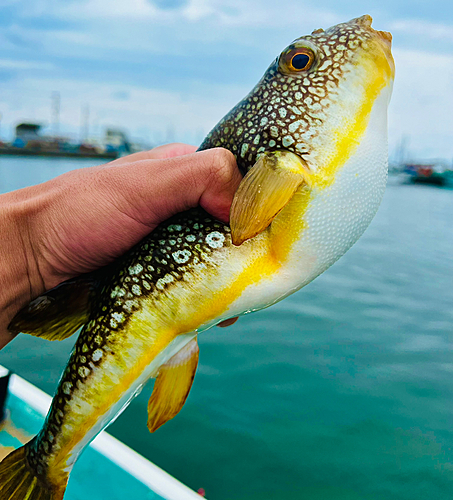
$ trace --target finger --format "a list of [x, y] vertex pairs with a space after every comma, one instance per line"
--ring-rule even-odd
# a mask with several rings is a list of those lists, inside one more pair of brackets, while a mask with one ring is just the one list
[[240, 318], [236, 317], [234, 317], [227, 320], [220, 322], [217, 326], [222, 328], [230, 326], [237, 322], [237, 320]]
[[208, 177], [203, 177], [203, 172], [199, 172], [198, 178], [201, 182], [202, 192], [198, 202], [206, 211], [223, 221], [228, 222], [231, 205], [235, 193], [242, 179], [242, 176], [238, 169], [234, 155], [228, 150], [220, 148], [207, 151], [212, 151], [212, 156], [209, 160], [206, 174]]
[[175, 157], [193, 153], [197, 150], [197, 147], [192, 145], [181, 143], [173, 143], [159, 146], [149, 151], [151, 158], [158, 159], [162, 159]]
[[109, 166], [113, 165], [117, 166], [142, 160], [158, 159], [162, 159], [175, 157], [193, 153], [198, 149], [194, 146], [182, 143], [171, 143], [153, 148], [153, 149], [136, 153], [122, 157], [114, 161], [109, 163]]
[[115, 191], [111, 198], [122, 201], [116, 207], [121, 211], [127, 213], [133, 218], [152, 228], [175, 214], [200, 205], [215, 217], [226, 222], [229, 220], [229, 211], [234, 194], [241, 180], [234, 155], [224, 148], [213, 149], [167, 159], [150, 161], [143, 160], [122, 166], [115, 172], [116, 180], [113, 184], [110, 177], [111, 171], [104, 171], [103, 174], [109, 174], [109, 184]]

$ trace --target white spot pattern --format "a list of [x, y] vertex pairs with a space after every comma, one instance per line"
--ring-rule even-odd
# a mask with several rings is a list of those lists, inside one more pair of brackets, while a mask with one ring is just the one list
[[225, 240], [225, 236], [221, 233], [217, 231], [213, 231], [206, 236], [206, 243], [212, 248], [220, 248], [222, 247]]
[[103, 355], [103, 351], [101, 349], [97, 349], [93, 352], [93, 356], [92, 357], [95, 362], [99, 361], [101, 359]]
[[181, 250], [174, 252], [172, 255], [174, 259], [178, 264], [182, 264], [188, 261], [192, 253], [188, 250]]
[[140, 274], [143, 270], [143, 267], [138, 263], [134, 266], [129, 267], [129, 274], [134, 275]]

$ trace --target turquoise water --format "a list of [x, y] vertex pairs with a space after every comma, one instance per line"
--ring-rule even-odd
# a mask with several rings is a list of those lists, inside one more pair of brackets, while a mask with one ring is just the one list
[[[228, 329], [213, 329], [200, 336], [200, 365], [191, 394], [181, 414], [151, 436], [146, 429], [146, 404], [152, 388], [150, 384], [108, 430], [194, 489], [204, 487], [210, 500], [384, 500], [452, 500], [453, 488], [453, 190], [402, 184], [398, 178], [391, 178], [379, 213], [361, 240], [339, 262], [309, 286], [270, 309], [244, 318]], [[51, 343], [23, 335], [0, 352], [0, 362], [48, 392], [53, 392], [73, 341]], [[0, 158], [0, 192], [40, 181], [89, 162], [56, 159]]]

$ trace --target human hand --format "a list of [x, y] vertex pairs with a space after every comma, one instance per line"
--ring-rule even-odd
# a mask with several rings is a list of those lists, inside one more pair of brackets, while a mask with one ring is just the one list
[[125, 157], [101, 166], [75, 170], [44, 183], [0, 196], [0, 223], [2, 267], [0, 271], [0, 306], [4, 310], [0, 316], [0, 349], [12, 338], [6, 328], [13, 316], [32, 299], [67, 279], [92, 271], [113, 261], [142, 239], [160, 223], [175, 214], [199, 205], [216, 217], [226, 222], [233, 197], [241, 178], [234, 157], [229, 151], [219, 148], [195, 153], [195, 147], [182, 144], [172, 144]]

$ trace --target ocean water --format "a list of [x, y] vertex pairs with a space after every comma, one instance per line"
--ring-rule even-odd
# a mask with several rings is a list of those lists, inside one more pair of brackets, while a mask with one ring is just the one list
[[[181, 413], [152, 436], [146, 429], [146, 407], [153, 385], [149, 384], [108, 431], [196, 490], [203, 486], [210, 500], [427, 500], [451, 500], [453, 493], [453, 190], [404, 184], [399, 178], [391, 178], [380, 211], [363, 237], [338, 263], [307, 287], [269, 309], [243, 318], [229, 329], [214, 328], [200, 336], [200, 364], [191, 393]], [[74, 340], [52, 343], [22, 335], [0, 352], [0, 362], [49, 393], [53, 393]], [[92, 161], [0, 157], [0, 193], [43, 181], [71, 169], [91, 165]]]

